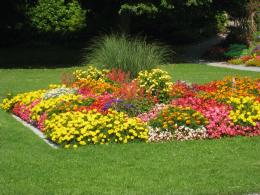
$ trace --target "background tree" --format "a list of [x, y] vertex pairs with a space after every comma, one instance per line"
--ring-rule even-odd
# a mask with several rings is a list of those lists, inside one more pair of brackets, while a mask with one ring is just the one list
[[[39, 0], [10, 0], [1, 2], [0, 13], [0, 31], [2, 41], [27, 40], [32, 38], [35, 33], [46, 33], [53, 37], [50, 41], [57, 40], [62, 34], [64, 38], [68, 38], [76, 33], [81, 33], [81, 40], [85, 40], [82, 36], [89, 38], [102, 33], [123, 31], [132, 34], [141, 34], [154, 39], [164, 40], [170, 43], [181, 43], [195, 41], [220, 31], [225, 30], [226, 16], [228, 15], [235, 25], [231, 29], [231, 34], [234, 41], [246, 42], [249, 30], [248, 22], [254, 10], [259, 4], [255, 6], [249, 6], [251, 2], [258, 2], [258, 0], [105, 0]], [[46, 36], [42, 36], [40, 40], [45, 40]]]
[[29, 8], [28, 14], [31, 26], [38, 30], [40, 32], [48, 32], [61, 33], [74, 32], [82, 30], [86, 25], [86, 10], [82, 9], [78, 1], [74, 0], [67, 1], [61, 0], [39, 0], [35, 5]]

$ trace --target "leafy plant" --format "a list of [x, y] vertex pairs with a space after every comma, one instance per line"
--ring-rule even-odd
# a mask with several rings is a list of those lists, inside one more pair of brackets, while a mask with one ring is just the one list
[[153, 103], [144, 98], [142, 99], [134, 99], [130, 100], [118, 101], [114, 102], [111, 106], [111, 108], [120, 112], [123, 112], [127, 114], [128, 116], [133, 117], [134, 117], [142, 113], [147, 112], [152, 108], [153, 104]]
[[227, 52], [224, 53], [225, 56], [230, 57], [242, 57], [240, 56], [248, 55], [250, 52], [248, 48], [247, 50], [247, 46], [242, 44], [231, 44]]
[[70, 0], [66, 4], [64, 0], [39, 0], [37, 4], [29, 9], [28, 14], [31, 24], [36, 29], [41, 32], [62, 32], [60, 33], [73, 32], [78, 31], [85, 27], [85, 23], [86, 11], [81, 8], [79, 2], [74, 0]]
[[172, 53], [168, 47], [158, 43], [147, 43], [144, 38], [131, 38], [125, 35], [119, 35], [113, 34], [109, 36], [104, 36], [95, 40], [87, 50], [84, 60], [85, 62], [96, 66], [100, 68], [116, 69], [120, 69], [125, 72], [130, 72], [130, 75], [132, 78], [137, 76], [138, 72], [142, 70], [150, 70], [156, 66], [168, 63], [170, 56]]
[[221, 11], [221, 12], [216, 13], [215, 17], [216, 21], [216, 27], [218, 32], [222, 32], [226, 30], [226, 28], [228, 21], [227, 13], [225, 11]]

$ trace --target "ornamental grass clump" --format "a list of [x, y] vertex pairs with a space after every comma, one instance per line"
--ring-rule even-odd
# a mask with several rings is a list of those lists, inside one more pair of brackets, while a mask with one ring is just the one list
[[92, 64], [100, 68], [114, 69], [120, 69], [125, 72], [129, 72], [132, 78], [136, 77], [139, 71], [144, 70], [149, 70], [159, 65], [162, 65], [170, 62], [170, 59], [172, 52], [168, 47], [163, 45], [159, 43], [149, 43], [143, 38], [131, 38], [125, 35], [120, 35], [112, 34], [96, 39], [87, 50], [84, 60], [85, 63]]

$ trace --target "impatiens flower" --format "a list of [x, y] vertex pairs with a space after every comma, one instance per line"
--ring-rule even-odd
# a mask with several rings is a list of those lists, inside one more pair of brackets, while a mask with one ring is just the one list
[[164, 104], [156, 104], [149, 112], [145, 113], [143, 113], [137, 116], [139, 118], [143, 121], [146, 122], [150, 121], [150, 120], [155, 118], [160, 112], [160, 111], [166, 107], [166, 105]]
[[200, 127], [196, 129], [193, 129], [186, 126], [181, 126], [177, 128], [174, 133], [174, 138], [178, 140], [184, 141], [185, 140], [193, 140], [204, 139], [208, 138], [208, 136], [207, 131], [205, 127]]
[[169, 141], [173, 139], [174, 138], [173, 134], [169, 131], [163, 131], [159, 128], [154, 128], [150, 126], [148, 127], [149, 131], [149, 137], [148, 141], [151, 142]]

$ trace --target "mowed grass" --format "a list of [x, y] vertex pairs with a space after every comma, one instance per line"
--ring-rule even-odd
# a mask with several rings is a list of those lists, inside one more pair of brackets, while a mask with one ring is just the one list
[[[77, 150], [52, 149], [29, 130], [6, 113], [0, 110], [0, 194], [235, 194], [260, 193], [260, 137], [249, 137], [226, 138], [218, 140], [191, 141], [154, 144], [147, 144], [143, 143], [123, 145], [91, 146], [82, 147]], [[5, 69], [0, 69], [0, 96], [2, 99], [7, 91], [15, 93], [47, 87], [51, 83], [58, 83], [63, 72], [71, 72], [73, 68], [68, 69], [39, 69], [31, 70], [15, 69], [11, 70]], [[202, 83], [217, 79], [221, 79], [225, 76], [232, 75], [250, 76], [255, 78], [260, 77], [259, 73], [209, 67], [204, 65], [179, 64], [163, 67], [170, 72], [174, 80], [184, 80]]]
[[184, 80], [193, 83], [198, 83], [200, 84], [210, 82], [210, 81], [222, 79], [227, 76], [241, 76], [255, 78], [260, 78], [260, 72], [244, 71], [226, 68], [222, 68], [204, 65], [205, 64], [174, 64], [166, 66], [162, 66], [162, 68], [171, 74], [172, 78], [174, 81], [179, 80]]

